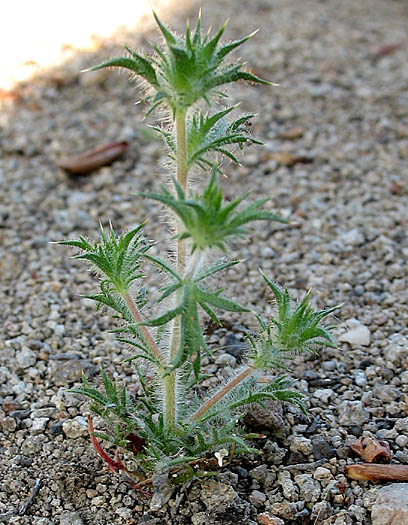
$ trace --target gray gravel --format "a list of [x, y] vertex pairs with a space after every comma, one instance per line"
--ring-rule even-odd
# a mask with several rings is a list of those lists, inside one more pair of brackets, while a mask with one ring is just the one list
[[[82, 264], [69, 260], [67, 251], [48, 242], [82, 234], [94, 238], [100, 224], [111, 220], [119, 232], [150, 216], [147, 232], [152, 238], [163, 239], [161, 207], [139, 201], [134, 193], [158, 188], [163, 178], [164, 149], [144, 132], [141, 107], [132, 105], [138, 95], [118, 72], [84, 77], [77, 72], [119, 51], [118, 40], [139, 48], [158, 33], [123, 35], [103, 45], [98, 54], [80, 54], [68, 63], [16, 88], [17, 98], [0, 100], [0, 174], [1, 312], [0, 395], [1, 455], [0, 522], [36, 525], [139, 524], [269, 524], [273, 523], [380, 524], [383, 507], [391, 517], [398, 509], [399, 496], [386, 498], [379, 487], [346, 479], [343, 466], [355, 462], [348, 445], [356, 436], [372, 436], [389, 441], [395, 462], [408, 463], [408, 238], [407, 234], [408, 84], [408, 7], [404, 0], [337, 1], [245, 0], [237, 4], [228, 0], [206, 1], [203, 23], [217, 27], [221, 19], [232, 18], [225, 35], [232, 39], [260, 27], [260, 31], [240, 52], [254, 71], [280, 84], [279, 88], [240, 86], [230, 91], [233, 101], [242, 100], [241, 110], [258, 112], [252, 131], [266, 142], [264, 147], [247, 149], [241, 168], [227, 167], [226, 194], [233, 197], [246, 188], [254, 197], [271, 195], [271, 207], [298, 224], [293, 228], [262, 224], [249, 241], [231, 246], [235, 256], [246, 261], [228, 272], [228, 291], [267, 316], [273, 310], [258, 274], [259, 267], [298, 296], [313, 286], [313, 298], [319, 308], [344, 303], [335, 320], [339, 350], [326, 350], [317, 358], [294, 363], [298, 388], [308, 396], [309, 421], [289, 407], [271, 408], [268, 415], [252, 414], [252, 425], [260, 425], [267, 437], [261, 444], [261, 455], [233, 460], [216, 478], [193, 483], [176, 492], [165, 511], [149, 512], [149, 499], [118, 482], [95, 455], [87, 438], [84, 400], [65, 391], [79, 382], [82, 372], [93, 378], [101, 365], [131, 383], [136, 380], [131, 367], [122, 363], [130, 350], [121, 348], [105, 330], [111, 326], [107, 315], [95, 315], [93, 306], [77, 294], [94, 291], [94, 283]], [[122, 159], [86, 178], [70, 179], [55, 165], [61, 155], [115, 140], [128, 140], [131, 147]], [[245, 329], [252, 326], [253, 319], [231, 316], [209, 339], [214, 348], [223, 347], [205, 365], [215, 375], [206, 382], [210, 386], [237, 365], [242, 355]], [[17, 514], [40, 477], [41, 489], [23, 517]], [[165, 18], [181, 30], [186, 13], [180, 11]], [[288, 167], [282, 152], [298, 158], [295, 164]], [[387, 44], [401, 44], [400, 48], [387, 55]]]

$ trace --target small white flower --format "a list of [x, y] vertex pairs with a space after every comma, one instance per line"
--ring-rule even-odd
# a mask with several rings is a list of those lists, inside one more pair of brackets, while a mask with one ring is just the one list
[[214, 453], [214, 455], [217, 459], [219, 466], [222, 467], [223, 463], [223, 458], [227, 456], [228, 456], [228, 451], [225, 449], [220, 449], [219, 451]]

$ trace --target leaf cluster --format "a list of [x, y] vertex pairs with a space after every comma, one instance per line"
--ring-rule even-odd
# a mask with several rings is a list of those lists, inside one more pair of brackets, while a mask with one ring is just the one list
[[266, 198], [257, 200], [239, 211], [238, 207], [247, 196], [245, 194], [229, 202], [225, 200], [217, 179], [217, 170], [214, 166], [207, 186], [201, 196], [195, 194], [187, 198], [179, 183], [175, 179], [176, 196], [172, 195], [166, 187], [162, 185], [162, 193], [141, 193], [140, 196], [161, 202], [167, 206], [176, 214], [183, 224], [184, 230], [179, 236], [180, 239], [192, 239], [192, 251], [216, 247], [226, 252], [226, 242], [229, 238], [244, 236], [247, 232], [245, 225], [253, 221], [268, 220], [283, 222], [288, 222], [275, 214], [261, 208], [270, 199]]
[[121, 293], [126, 292], [134, 281], [143, 277], [143, 274], [139, 271], [140, 267], [140, 258], [151, 248], [152, 244], [145, 240], [142, 233], [145, 223], [139, 225], [134, 229], [116, 238], [112, 224], [107, 235], [101, 225], [101, 232], [102, 242], [92, 244], [82, 236], [77, 240], [73, 240], [59, 241], [58, 244], [71, 246], [79, 249], [82, 251], [73, 257], [75, 259], [84, 259], [92, 263], [95, 268], [107, 278], [102, 282], [109, 287], [106, 290], [112, 285], [115, 291]]
[[[250, 136], [251, 125], [250, 120], [254, 115], [250, 114], [244, 115], [230, 122], [226, 117], [237, 106], [232, 106], [211, 115], [198, 112], [194, 114], [188, 123], [187, 132], [187, 166], [189, 168], [196, 164], [201, 168], [205, 170], [208, 166], [212, 167], [213, 163], [208, 158], [208, 154], [214, 152], [218, 153], [226, 157], [238, 165], [239, 161], [235, 154], [228, 149], [228, 146], [235, 145], [242, 149], [245, 144], [262, 144], [262, 142]], [[177, 147], [173, 134], [167, 128], [155, 126], [152, 128], [160, 134], [168, 146], [170, 153], [169, 155], [172, 160], [176, 160], [176, 155]]]
[[260, 334], [255, 338], [248, 333], [251, 350], [250, 358], [253, 362], [253, 366], [264, 370], [281, 368], [286, 369], [288, 361], [295, 355], [301, 353], [315, 352], [322, 347], [336, 347], [330, 331], [331, 327], [322, 326], [321, 321], [341, 306], [337, 306], [324, 310], [315, 310], [309, 303], [310, 291], [306, 293], [302, 300], [298, 302], [293, 302], [287, 289], [282, 289], [261, 272], [266, 283], [273, 294], [276, 304], [276, 317], [272, 317], [269, 324], [257, 316], [260, 327]]
[[151, 105], [150, 111], [164, 102], [170, 107], [173, 112], [184, 111], [202, 99], [208, 102], [214, 90], [218, 90], [223, 85], [240, 80], [266, 84], [270, 83], [249, 72], [242, 69], [242, 64], [224, 64], [225, 57], [233, 50], [248, 40], [254, 33], [242, 39], [224, 44], [219, 43], [225, 29], [225, 23], [212, 39], [209, 32], [203, 36], [201, 30], [201, 16], [198, 17], [193, 33], [187, 24], [185, 35], [181, 37], [170, 30], [162, 23], [155, 13], [155, 18], [164, 40], [164, 48], [152, 44], [155, 54], [151, 56], [141, 54], [129, 48], [125, 47], [130, 56], [113, 58], [90, 69], [95, 70], [107, 67], [119, 67], [127, 69], [143, 79], [151, 89], [153, 93], [144, 99], [149, 101]]

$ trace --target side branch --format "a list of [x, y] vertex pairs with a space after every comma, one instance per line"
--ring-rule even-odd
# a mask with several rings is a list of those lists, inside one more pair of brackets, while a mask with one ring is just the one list
[[246, 378], [250, 376], [255, 370], [252, 366], [248, 366], [223, 387], [212, 397], [198, 410], [190, 417], [190, 420], [194, 421], [198, 420], [213, 406], [227, 394], [231, 390]]
[[159, 349], [157, 345], [153, 339], [147, 327], [141, 324], [143, 320], [134, 302], [127, 291], [123, 296], [130, 311], [131, 311], [132, 315], [135, 320], [139, 325], [141, 331], [147, 343], [151, 349], [153, 353], [159, 362], [163, 364], [162, 356]]

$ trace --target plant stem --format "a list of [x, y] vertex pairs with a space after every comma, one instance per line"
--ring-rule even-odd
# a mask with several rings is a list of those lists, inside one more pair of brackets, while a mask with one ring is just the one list
[[[177, 169], [177, 181], [180, 185], [184, 193], [186, 194], [188, 169], [187, 162], [186, 118], [186, 114], [185, 110], [176, 111], [175, 123], [176, 127], [176, 139], [177, 153], [176, 157]], [[166, 426], [174, 428], [176, 420], [176, 375], [177, 371], [173, 371], [164, 378], [165, 400], [165, 418]], [[172, 322], [169, 361], [172, 362], [179, 348], [181, 337], [181, 317], [177, 316]], [[177, 242], [177, 268], [179, 275], [183, 275], [186, 262], [186, 258], [185, 241], [179, 239]], [[177, 236], [181, 233], [181, 227], [180, 222], [177, 222], [176, 231]], [[176, 301], [179, 302], [181, 297], [182, 289], [176, 295]]]
[[185, 272], [183, 276], [183, 280], [189, 280], [193, 278], [197, 273], [201, 267], [204, 261], [204, 252], [201, 250], [196, 250], [186, 263]]
[[[151, 349], [153, 353], [159, 362], [163, 364], [163, 359], [159, 349], [157, 345], [153, 339], [147, 327], [141, 324], [138, 325], [142, 333], [145, 340]], [[134, 319], [137, 323], [142, 323], [143, 320], [133, 300], [127, 291], [123, 296], [130, 311]]]
[[236, 376], [228, 383], [223, 387], [213, 396], [198, 410], [191, 416], [190, 415], [190, 420], [195, 421], [199, 419], [213, 406], [227, 394], [231, 390], [246, 378], [250, 376], [256, 369], [251, 366], [247, 366]]
[[[180, 185], [184, 193], [186, 193], [187, 187], [188, 166], [187, 165], [187, 151], [186, 128], [186, 114], [185, 110], [176, 111], [176, 136], [177, 154], [176, 158], [177, 168], [177, 181]], [[186, 253], [185, 252], [185, 242], [182, 240], [178, 240], [177, 245], [177, 263], [179, 275], [182, 275], [184, 271]], [[177, 235], [180, 234], [180, 224], [178, 221], [177, 226]]]

